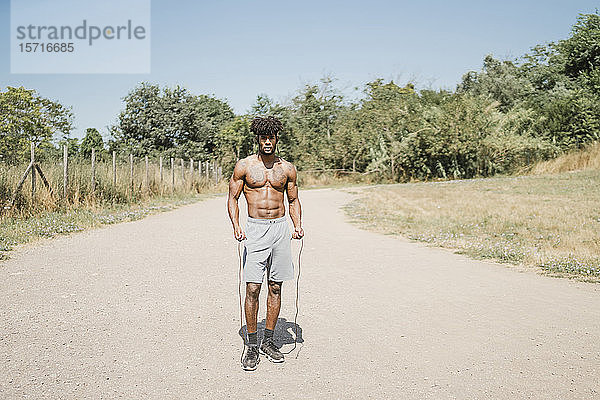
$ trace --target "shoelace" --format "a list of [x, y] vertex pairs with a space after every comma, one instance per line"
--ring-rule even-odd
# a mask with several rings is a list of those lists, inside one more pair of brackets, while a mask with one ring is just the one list
[[[246, 351], [246, 356], [247, 358], [253, 356], [253, 358], [259, 358], [259, 351], [257, 346], [249, 346], [247, 352]], [[240, 361], [242, 365], [244, 364], [243, 355], [245, 353], [242, 353], [242, 357]]]
[[263, 340], [263, 343], [260, 345], [273, 350], [279, 352], [279, 350], [272, 339], [268, 339], [270, 340]]

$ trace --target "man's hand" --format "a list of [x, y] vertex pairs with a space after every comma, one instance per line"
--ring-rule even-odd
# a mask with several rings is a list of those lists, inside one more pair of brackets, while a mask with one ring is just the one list
[[304, 232], [302, 228], [300, 227], [296, 227], [295, 226], [294, 231], [292, 234], [292, 238], [295, 239], [300, 239], [304, 236]]
[[236, 226], [238, 227], [234, 227], [234, 236], [236, 240], [241, 241], [246, 239], [246, 236], [244, 232], [240, 226]]

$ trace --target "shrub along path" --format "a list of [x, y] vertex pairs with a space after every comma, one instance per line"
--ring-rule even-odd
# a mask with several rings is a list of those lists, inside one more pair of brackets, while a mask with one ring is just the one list
[[[0, 264], [0, 398], [159, 398], [416, 398], [591, 398], [599, 396], [600, 334], [600, 294], [598, 285], [547, 277], [465, 257], [446, 251], [359, 229], [348, 222], [340, 207], [352, 200], [352, 195], [335, 189], [301, 191], [306, 235], [302, 266], [299, 323], [304, 343], [281, 364], [273, 364], [263, 358], [255, 372], [242, 371], [239, 364], [241, 346], [237, 290], [238, 259], [223, 196], [135, 221], [43, 241], [15, 250], [11, 259]], [[294, 285], [290, 282], [283, 285], [283, 304], [276, 334], [285, 351], [293, 346]], [[260, 320], [264, 318], [265, 293], [261, 294]]]

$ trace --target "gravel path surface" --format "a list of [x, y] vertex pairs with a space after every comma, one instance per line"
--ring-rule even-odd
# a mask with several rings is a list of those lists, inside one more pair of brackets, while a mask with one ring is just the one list
[[[244, 372], [239, 364], [242, 343], [239, 333], [237, 249], [222, 196], [135, 221], [39, 242], [12, 252], [10, 260], [0, 264], [0, 398], [67, 399], [327, 398], [476, 399], [492, 398], [581, 399], [600, 398], [600, 286], [546, 277], [487, 262], [474, 261], [446, 251], [362, 230], [348, 223], [340, 207], [353, 197], [343, 191], [327, 189], [300, 192], [306, 235], [300, 283], [300, 309], [301, 345], [280, 364], [272, 364], [263, 357], [256, 371]], [[283, 304], [275, 336], [287, 351], [293, 344], [294, 283], [283, 284]], [[259, 319], [264, 327], [265, 293], [263, 289]], [[294, 240], [293, 251], [296, 256], [300, 244]]]

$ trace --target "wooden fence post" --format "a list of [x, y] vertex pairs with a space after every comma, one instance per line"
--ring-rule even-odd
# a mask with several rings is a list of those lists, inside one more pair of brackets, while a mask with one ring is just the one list
[[199, 179], [201, 179], [202, 175], [202, 169], [201, 171], [202, 162], [200, 161], [198, 161], [198, 169]]
[[194, 163], [193, 159], [190, 159], [190, 173], [191, 179], [193, 182], [194, 170]]
[[216, 161], [215, 159], [213, 162], [213, 171], [215, 179], [215, 184], [218, 184], [218, 173]]
[[11, 208], [14, 206], [18, 193], [23, 185], [26, 179], [29, 172], [34, 168], [34, 164], [30, 162], [26, 170], [18, 184], [16, 189], [14, 193], [9, 207], [7, 208]]
[[206, 161], [205, 164], [205, 171], [206, 179], [208, 182], [209, 178], [209, 161]]
[[31, 182], [32, 184], [31, 189], [31, 193], [32, 203], [33, 205], [33, 200], [35, 193], [36, 180], [35, 159], [35, 146], [33, 142], [32, 141], [30, 145], [31, 157], [31, 167], [32, 165], [31, 171], [32, 175], [31, 176]]
[[174, 193], [175, 189], [175, 176], [174, 165], [174, 161], [173, 157], [170, 158], [171, 170], [171, 176], [172, 190]]
[[117, 188], [116, 187], [116, 153], [114, 150], [112, 153], [112, 158], [113, 176], [113, 187]]
[[130, 152], [129, 159], [130, 157], [130, 194], [132, 198], [133, 196], [134, 185], [133, 168], [133, 156]]
[[40, 177], [44, 185], [45, 185], [49, 192], [52, 197], [54, 194], [52, 189], [50, 185], [44, 175], [42, 170], [40, 166], [36, 162], [35, 167], [35, 168], [39, 174]]
[[67, 204], [68, 198], [68, 148], [66, 143], [63, 147], [63, 196], [65, 201], [65, 205]]
[[194, 164], [193, 159], [190, 158], [190, 187], [193, 187], [194, 177]]
[[163, 156], [161, 155], [159, 159], [159, 167], [160, 183], [161, 191], [162, 193], [163, 177]]
[[32, 141], [30, 145], [31, 156], [31, 160], [26, 170], [18, 184], [11, 201], [9, 206], [3, 206], [3, 209], [9, 209], [13, 207], [16, 201], [17, 196], [22, 187], [26, 180], [28, 173], [31, 172], [32, 174], [32, 187], [31, 189], [32, 205], [34, 200], [36, 184], [36, 169], [40, 176], [42, 181], [53, 197], [53, 192], [42, 171], [40, 166], [36, 164], [35, 159], [35, 146]]
[[96, 192], [95, 191], [95, 150], [96, 149], [92, 148], [91, 159], [91, 179], [92, 193]]
[[182, 157], [180, 160], [181, 169], [182, 185], [186, 184], [185, 183], [185, 176], [184, 165], [184, 161]]
[[148, 157], [146, 154], [145, 159], [145, 172], [146, 188], [149, 192], [150, 191], [149, 178], [149, 164]]

